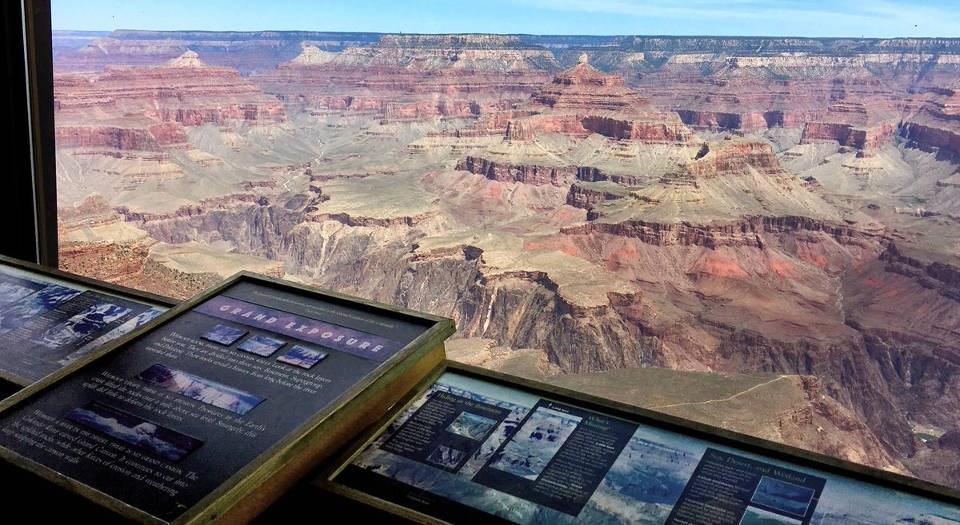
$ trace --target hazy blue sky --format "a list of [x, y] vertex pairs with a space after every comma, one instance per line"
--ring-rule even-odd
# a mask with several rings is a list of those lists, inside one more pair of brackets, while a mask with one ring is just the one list
[[940, 37], [960, 37], [960, 7], [957, 0], [888, 1], [884, 0], [650, 0], [483, 0], [476, 2], [465, 0], [396, 0], [311, 0], [52, 0], [53, 29], [101, 30], [126, 29], [175, 30], [292, 30], [433, 33], [624, 34], [892, 37], [913, 36]]

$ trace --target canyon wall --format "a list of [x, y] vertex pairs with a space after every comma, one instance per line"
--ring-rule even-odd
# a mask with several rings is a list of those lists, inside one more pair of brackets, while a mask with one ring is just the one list
[[[763, 372], [801, 392], [802, 402], [747, 429], [880, 467], [931, 474], [960, 485], [960, 473], [932, 467], [930, 457], [950, 449], [959, 404], [960, 276], [956, 255], [960, 198], [956, 194], [958, 40], [765, 39], [278, 33], [237, 34], [116, 32], [63, 57], [55, 83], [63, 267], [106, 279], [184, 297], [241, 267], [454, 318], [463, 345], [489, 341], [492, 367], [533, 355], [538, 368], [571, 381], [613, 372], [664, 369], [724, 378]], [[937, 436], [937, 451], [917, 436], [929, 431]]]

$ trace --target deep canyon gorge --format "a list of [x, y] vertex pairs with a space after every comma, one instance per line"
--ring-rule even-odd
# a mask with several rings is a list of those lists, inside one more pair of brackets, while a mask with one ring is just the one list
[[449, 317], [459, 329], [447, 352], [454, 359], [549, 382], [943, 484], [960, 485], [960, 39], [873, 39], [590, 37], [274, 32], [250, 33], [116, 31], [108, 34], [58, 32], [54, 34], [59, 248], [62, 269], [183, 299], [242, 268]]

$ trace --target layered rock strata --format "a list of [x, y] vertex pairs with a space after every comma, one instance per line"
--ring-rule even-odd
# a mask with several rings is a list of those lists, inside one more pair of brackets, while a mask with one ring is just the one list
[[513, 101], [522, 100], [548, 77], [542, 68], [555, 69], [556, 64], [549, 52], [540, 48], [522, 45], [517, 38], [489, 35], [384, 36], [377, 45], [366, 47], [350, 47], [338, 53], [325, 52], [313, 46], [305, 46], [296, 58], [280, 65], [274, 71], [255, 76], [254, 80], [266, 91], [288, 102], [301, 102], [319, 108], [373, 112], [384, 117], [395, 119], [427, 118], [437, 116], [471, 117], [511, 110]]
[[801, 138], [801, 143], [822, 140], [835, 140], [839, 145], [860, 149], [876, 149], [888, 141], [896, 133], [901, 116], [891, 109], [884, 110], [882, 101], [870, 104], [860, 103], [841, 101], [828, 108], [827, 114], [823, 120], [805, 124]]
[[89, 119], [90, 115], [99, 115], [100, 119], [121, 118], [131, 115], [141, 115], [160, 123], [178, 123], [184, 126], [195, 126], [205, 124], [220, 124], [230, 121], [278, 121], [283, 119], [283, 107], [277, 100], [264, 95], [257, 87], [245, 80], [233, 69], [210, 66], [200, 60], [197, 52], [188, 51], [160, 66], [145, 68], [109, 68], [93, 80], [84, 81], [76, 77], [60, 76], [54, 82], [54, 107], [61, 121]]
[[530, 140], [541, 134], [558, 133], [580, 137], [595, 133], [617, 140], [632, 140], [645, 142], [678, 143], [690, 140], [691, 134], [675, 113], [657, 111], [637, 91], [627, 88], [620, 77], [603, 73], [590, 66], [584, 57], [579, 64], [559, 74], [533, 94], [528, 109], [536, 113], [528, 117], [511, 120], [506, 131], [506, 139], [511, 140]]
[[[64, 116], [93, 112], [104, 129], [75, 134], [62, 129], [64, 181], [96, 186], [91, 173], [125, 174], [128, 185], [97, 204], [65, 199], [61, 249], [65, 264], [118, 281], [183, 295], [240, 266], [455, 318], [463, 341], [492, 341], [484, 362], [505, 370], [527, 355], [557, 383], [618, 378], [626, 402], [648, 399], [630, 382], [669, 372], [653, 408], [805, 446], [871, 465], [952, 479], [949, 471], [929, 466], [938, 458], [949, 458], [958, 404], [958, 302], [955, 166], [952, 162], [955, 95], [955, 42], [786, 39], [587, 39], [543, 37], [551, 52], [530, 37], [410, 36], [380, 39], [373, 46], [328, 46], [302, 41], [281, 67], [230, 80], [259, 108], [213, 113], [194, 89], [182, 105], [153, 78], [150, 89], [120, 86], [98, 95], [89, 76], [58, 77], [65, 90], [83, 95], [61, 102]], [[204, 71], [199, 54], [175, 62], [179, 69]], [[142, 185], [148, 172], [181, 174]], [[577, 59], [585, 51], [604, 73]], [[123, 98], [123, 89], [151, 102]], [[558, 61], [574, 67], [557, 75]], [[282, 120], [269, 106], [282, 103]], [[679, 381], [684, 392], [668, 392]]]
[[960, 154], [960, 83], [955, 83], [952, 87], [944, 88], [936, 88], [929, 90], [930, 100], [925, 103], [918, 113], [901, 123], [899, 132], [909, 143], [923, 149], [936, 151], [947, 157], [957, 158]]

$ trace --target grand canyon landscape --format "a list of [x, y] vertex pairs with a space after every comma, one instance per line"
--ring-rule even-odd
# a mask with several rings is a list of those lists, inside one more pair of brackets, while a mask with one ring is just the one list
[[459, 330], [446, 348], [453, 359], [548, 382], [959, 488], [960, 484], [960, 39], [868, 39], [447, 35], [293, 32], [158, 32], [125, 30], [106, 33], [54, 32], [54, 78], [60, 266], [66, 270], [182, 299], [242, 268], [453, 318]]

